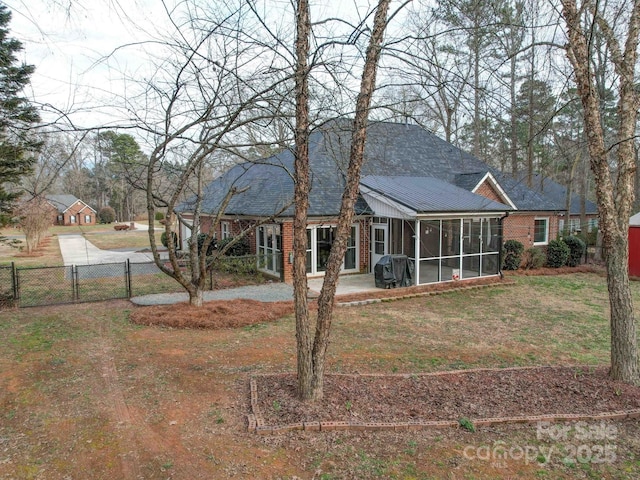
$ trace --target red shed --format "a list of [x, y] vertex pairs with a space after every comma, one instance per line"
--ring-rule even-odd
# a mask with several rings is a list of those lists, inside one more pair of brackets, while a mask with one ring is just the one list
[[640, 213], [639, 213], [631, 217], [629, 227], [629, 257], [628, 261], [629, 265], [629, 275], [632, 276], [640, 277]]

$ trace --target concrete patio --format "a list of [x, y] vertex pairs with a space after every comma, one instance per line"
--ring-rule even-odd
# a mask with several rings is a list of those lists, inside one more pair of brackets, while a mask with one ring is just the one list
[[[344, 275], [339, 278], [336, 295], [343, 295], [352, 294], [370, 291], [381, 291], [375, 287], [374, 274], [355, 274], [353, 275]], [[308, 286], [310, 290], [317, 294], [319, 294], [324, 281], [324, 277], [308, 278]]]

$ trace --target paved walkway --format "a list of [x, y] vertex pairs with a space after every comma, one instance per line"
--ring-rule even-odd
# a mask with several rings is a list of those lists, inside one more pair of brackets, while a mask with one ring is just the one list
[[[275, 283], [241, 287], [219, 290], [209, 291], [205, 291], [203, 295], [204, 301], [219, 300], [251, 299], [263, 302], [289, 301], [293, 300], [293, 287], [285, 283]], [[171, 304], [188, 301], [188, 294], [184, 291], [179, 293], [153, 294], [130, 298], [131, 302], [138, 305], [162, 305]]]

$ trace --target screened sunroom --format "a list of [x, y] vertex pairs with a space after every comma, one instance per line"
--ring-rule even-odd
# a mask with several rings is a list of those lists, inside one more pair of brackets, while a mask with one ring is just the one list
[[500, 246], [502, 242], [501, 220], [511, 207], [434, 178], [398, 177], [364, 177], [361, 187], [361, 194], [378, 216], [372, 217], [370, 239], [370, 271], [384, 255], [402, 254], [407, 255], [416, 285], [489, 276], [499, 274], [500, 258]]

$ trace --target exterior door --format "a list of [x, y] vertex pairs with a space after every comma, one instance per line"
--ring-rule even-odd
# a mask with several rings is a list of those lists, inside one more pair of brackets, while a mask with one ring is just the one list
[[370, 268], [372, 273], [376, 264], [383, 256], [388, 255], [388, 226], [384, 225], [372, 224], [371, 243], [371, 263]]

